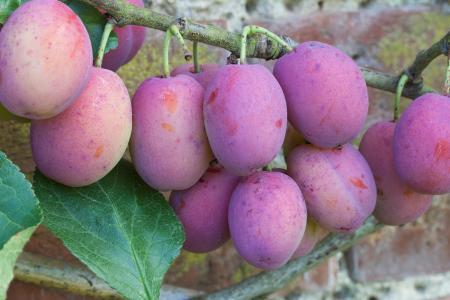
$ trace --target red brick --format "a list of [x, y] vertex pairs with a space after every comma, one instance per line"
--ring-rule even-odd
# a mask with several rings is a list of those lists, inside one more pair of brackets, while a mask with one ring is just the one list
[[61, 292], [56, 290], [49, 289], [43, 288], [38, 286], [17, 281], [13, 281], [8, 289], [7, 300], [70, 300], [93, 300], [93, 298], [80, 296]]
[[312, 292], [324, 290], [331, 290], [335, 288], [336, 284], [337, 275], [339, 268], [338, 262], [335, 256], [331, 258], [326, 260], [315, 268], [313, 270], [309, 271], [302, 275], [298, 281], [299, 289], [305, 292]]
[[436, 197], [433, 205], [425, 215], [417, 221], [399, 228], [387, 227], [380, 232], [368, 237], [356, 245], [347, 253], [346, 257], [351, 277], [358, 281], [372, 281], [401, 279], [413, 276], [445, 272], [450, 270], [450, 195]]

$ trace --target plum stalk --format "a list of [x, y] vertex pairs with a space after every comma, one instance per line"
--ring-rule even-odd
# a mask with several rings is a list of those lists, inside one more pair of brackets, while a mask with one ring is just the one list
[[398, 82], [396, 93], [394, 100], [394, 121], [397, 121], [399, 116], [400, 104], [402, 94], [404, 87], [408, 80], [408, 75], [404, 74], [402, 74]]
[[166, 78], [170, 76], [169, 54], [169, 49], [170, 43], [172, 36], [172, 32], [170, 28], [166, 31], [164, 38], [163, 45], [163, 76], [166, 77]]
[[193, 54], [194, 72], [196, 73], [200, 73], [201, 71], [199, 62], [198, 51], [198, 43], [199, 42], [195, 41], [193, 43]]
[[274, 33], [262, 27], [254, 25], [248, 25], [243, 28], [241, 35], [240, 58], [240, 63], [245, 64], [246, 60], [247, 52], [247, 42], [248, 36], [250, 36], [256, 34], [262, 34], [269, 38], [273, 39], [275, 41], [289, 52], [293, 49], [289, 44], [277, 35]]
[[[450, 48], [449, 46], [448, 55], [448, 61], [447, 66], [446, 77], [444, 89], [444, 94], [450, 97]], [[450, 45], [450, 38], [449, 36], [448, 44]]]
[[107, 42], [110, 34], [114, 28], [115, 25], [113, 20], [112, 19], [108, 19], [107, 23], [105, 25], [103, 32], [102, 37], [95, 62], [95, 66], [99, 68], [101, 68]]
[[172, 37], [175, 36], [179, 42], [183, 49], [184, 55], [184, 56], [187, 61], [191, 59], [192, 55], [190, 53], [188, 49], [177, 25], [176, 24], [172, 24], [166, 32], [164, 39], [163, 46], [163, 73], [164, 77], [170, 77], [169, 51], [170, 43]]

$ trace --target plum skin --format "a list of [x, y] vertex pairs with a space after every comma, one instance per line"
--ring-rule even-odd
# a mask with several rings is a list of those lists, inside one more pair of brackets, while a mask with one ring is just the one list
[[394, 135], [394, 160], [395, 168], [401, 180], [417, 192], [427, 194], [443, 194], [450, 193], [450, 98], [442, 95], [427, 93], [414, 100], [410, 105], [403, 113], [397, 123]]
[[239, 177], [229, 174], [222, 166], [211, 166], [195, 185], [186, 190], [180, 191], [173, 191], [170, 196], [170, 203], [184, 227], [186, 238], [183, 247], [187, 251], [199, 253], [209, 252], [218, 248], [228, 240], [230, 236], [228, 224], [228, 208], [232, 192], [239, 181]]
[[302, 136], [311, 143], [322, 148], [332, 148], [349, 142], [355, 138], [362, 128], [368, 113], [368, 94], [363, 75], [354, 61], [344, 53], [335, 47], [319, 42], [312, 41], [300, 44], [291, 52], [281, 57], [275, 64], [273, 72], [284, 91], [288, 108], [288, 117], [294, 128], [298, 130]]
[[377, 122], [367, 130], [362, 139], [360, 145], [360, 151], [367, 161], [374, 175], [375, 180], [379, 197], [374, 212], [374, 216], [382, 223], [388, 225], [401, 225], [415, 220], [423, 214], [430, 206], [432, 202], [432, 196], [418, 193], [414, 191], [401, 180], [394, 168], [393, 149], [393, 141], [396, 124], [392, 122]]
[[46, 176], [56, 181], [66, 185], [75, 187], [88, 185], [99, 180], [108, 173], [121, 159], [127, 147], [131, 135], [132, 123], [131, 104], [127, 89], [118, 75], [106, 69], [92, 68], [90, 80], [81, 95], [67, 110], [52, 118], [44, 120], [33, 120], [31, 124], [31, 143], [33, 158], [39, 170]]
[[184, 190], [194, 185], [208, 168], [209, 163], [212, 159], [211, 151], [209, 147], [203, 121], [202, 106], [204, 91], [201, 85], [194, 79], [186, 75], [179, 75], [175, 77], [163, 78], [149, 78], [141, 84], [135, 94], [132, 101], [133, 113], [133, 129], [130, 147], [131, 156], [136, 170], [146, 183], [155, 189], [163, 191], [174, 190]]
[[55, 116], [71, 105], [80, 94], [88, 81], [93, 60], [91, 43], [87, 32], [81, 20], [68, 6], [57, 0], [34, 0], [25, 3], [15, 10], [1, 30], [0, 35], [0, 99], [7, 110], [19, 116], [31, 119], [43, 119]]
[[226, 65], [220, 69], [206, 90], [203, 108], [207, 135], [213, 152], [218, 161], [230, 172], [239, 176], [247, 176], [270, 162], [281, 148], [285, 136], [287, 123], [287, 111], [285, 99], [281, 88], [273, 76], [265, 67], [258, 65]]
[[288, 176], [280, 172], [271, 172], [259, 171], [241, 179], [232, 195], [228, 215], [231, 237], [238, 253], [247, 261], [256, 267], [264, 269], [276, 269], [287, 262], [300, 243], [305, 229], [307, 216], [306, 207], [302, 194], [297, 184]]
[[339, 149], [321, 149], [311, 145], [302, 145], [294, 149], [287, 158], [288, 173], [299, 185], [304, 195], [308, 210], [308, 214], [320, 225], [329, 231], [338, 232], [352, 232], [359, 228], [367, 217], [373, 212], [376, 202], [376, 186], [369, 166], [361, 154], [349, 144], [345, 144]]
[[217, 72], [222, 66], [215, 64], [200, 64], [200, 73], [195, 73], [194, 64], [184, 64], [179, 66], [178, 66], [171, 71], [171, 76], [175, 76], [181, 74], [189, 75], [195, 79], [206, 89], [211, 81], [212, 81]]

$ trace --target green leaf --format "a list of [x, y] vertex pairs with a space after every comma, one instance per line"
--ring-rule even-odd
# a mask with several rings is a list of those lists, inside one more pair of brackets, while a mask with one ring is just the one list
[[64, 242], [71, 252], [89, 267], [95, 273], [128, 299], [158, 299], [159, 291], [164, 275], [173, 261], [179, 254], [184, 238], [182, 227], [173, 211], [160, 193], [147, 186], [139, 177], [129, 162], [121, 161], [110, 173], [98, 182], [86, 187], [70, 188], [52, 181], [36, 171], [34, 179], [36, 192], [40, 199], [43, 208], [45, 225]]
[[41, 213], [37, 199], [33, 191], [30, 183], [20, 171], [18, 167], [9, 160], [4, 153], [0, 151], [0, 249], [2, 249], [5, 243], [15, 234], [27, 228], [37, 225], [41, 220]]
[[0, 24], [4, 24], [6, 20], [12, 13], [12, 12], [24, 2], [26, 2], [27, 1], [19, 0], [0, 0]]
[[[117, 48], [119, 44], [118, 37], [116, 33], [117, 32], [112, 31], [109, 36], [108, 39], [107, 43], [105, 47], [105, 54], [109, 52], [109, 51]], [[97, 51], [95, 54], [95, 58], [97, 55], [98, 49], [97, 47]]]
[[23, 173], [20, 172], [19, 168], [10, 161], [3, 152], [0, 151], [0, 299], [6, 299], [6, 292], [10, 282], [13, 278], [13, 272], [15, 263], [23, 248], [42, 219], [41, 212], [38, 201], [33, 191], [30, 183], [26, 179]]
[[14, 277], [14, 273], [13, 273], [15, 264], [18, 257], [22, 251], [25, 244], [26, 244], [37, 227], [38, 226], [34, 226], [26, 229], [20, 232], [15, 235], [8, 241], [0, 252], [0, 299], [6, 299], [7, 290], [10, 283]]

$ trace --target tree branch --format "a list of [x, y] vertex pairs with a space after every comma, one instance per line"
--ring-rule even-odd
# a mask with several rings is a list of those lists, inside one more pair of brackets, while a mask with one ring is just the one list
[[450, 32], [448, 32], [442, 39], [435, 43], [430, 47], [428, 49], [420, 51], [417, 55], [413, 63], [405, 70], [405, 74], [409, 76], [411, 82], [416, 83], [421, 83], [422, 79], [421, 77], [422, 73], [429, 64], [436, 58], [441, 55], [446, 55], [450, 51], [449, 47], [450, 39]]
[[[136, 7], [130, 4], [125, 0], [80, 0], [86, 3], [90, 4], [107, 12], [115, 19], [120, 26], [127, 25], [139, 25], [159, 30], [166, 31], [172, 24], [177, 23], [180, 27], [183, 38], [194, 41], [218, 47], [225, 49], [238, 56], [240, 51], [240, 45], [241, 35], [238, 33], [233, 33], [214, 25], [208, 25], [196, 23], [188, 20], [155, 12], [149, 9]], [[411, 79], [406, 86], [402, 95], [409, 98], [415, 98], [427, 92], [433, 91], [431, 88], [424, 87], [420, 76], [422, 72], [431, 61], [439, 55], [447, 53], [447, 44], [445, 42], [450, 33], [447, 33], [447, 35], [428, 49], [419, 53], [411, 66], [405, 70]], [[247, 57], [261, 58], [267, 60], [276, 59], [284, 55], [284, 48], [274, 40], [261, 35], [256, 35], [249, 38], [247, 46]], [[366, 68], [362, 67], [366, 82], [368, 86], [394, 93], [400, 76], [395, 76], [379, 72]], [[287, 37], [282, 37], [286, 42], [294, 48], [298, 43]]]
[[[365, 80], [367, 85], [373, 88], [395, 93], [400, 76], [395, 76], [364, 67], [360, 67], [360, 68], [364, 75]], [[423, 85], [423, 81], [419, 81], [415, 83], [408, 83], [403, 90], [402, 96], [407, 98], [414, 99], [423, 94], [430, 92], [435, 92], [433, 89]]]
[[351, 234], [331, 234], [316, 246], [310, 254], [292, 261], [280, 268], [272, 271], [263, 272], [259, 274], [227, 288], [200, 297], [197, 299], [212, 300], [221, 300], [232, 299], [237, 300], [250, 299], [262, 295], [270, 293], [281, 288], [299, 275], [316, 266], [325, 259], [349, 248], [360, 239], [368, 235], [384, 226], [377, 222], [372, 215], [357, 231]]
[[[237, 55], [240, 53], [240, 41], [241, 37], [239, 33], [233, 33], [214, 25], [199, 24], [185, 19], [158, 13], [146, 8], [139, 8], [130, 4], [124, 0], [81, 0], [105, 11], [114, 18], [119, 26], [130, 25], [139, 25], [163, 31], [166, 31], [172, 24], [176, 23], [180, 26], [180, 30], [184, 39], [195, 41], [225, 49]], [[268, 59], [275, 59], [279, 57], [283, 54], [281, 49], [275, 41], [262, 36], [249, 37], [247, 52], [248, 57], [256, 57]], [[286, 42], [296, 44], [287, 38]]]
[[[71, 265], [64, 262], [45, 257], [23, 252], [16, 263], [14, 273], [15, 279], [45, 287], [58, 289], [70, 293], [102, 299], [124, 299], [118, 292], [108, 286], [103, 280], [99, 278], [93, 273], [85, 268]], [[202, 293], [187, 289], [164, 285], [161, 290], [161, 299], [189, 299]]]
[[115, 290], [111, 288], [94, 274], [88, 270], [66, 264], [66, 263], [41, 256], [23, 252], [17, 261], [14, 271], [15, 279], [25, 282], [47, 287], [54, 288], [79, 295], [95, 297], [103, 299], [123, 299]]

